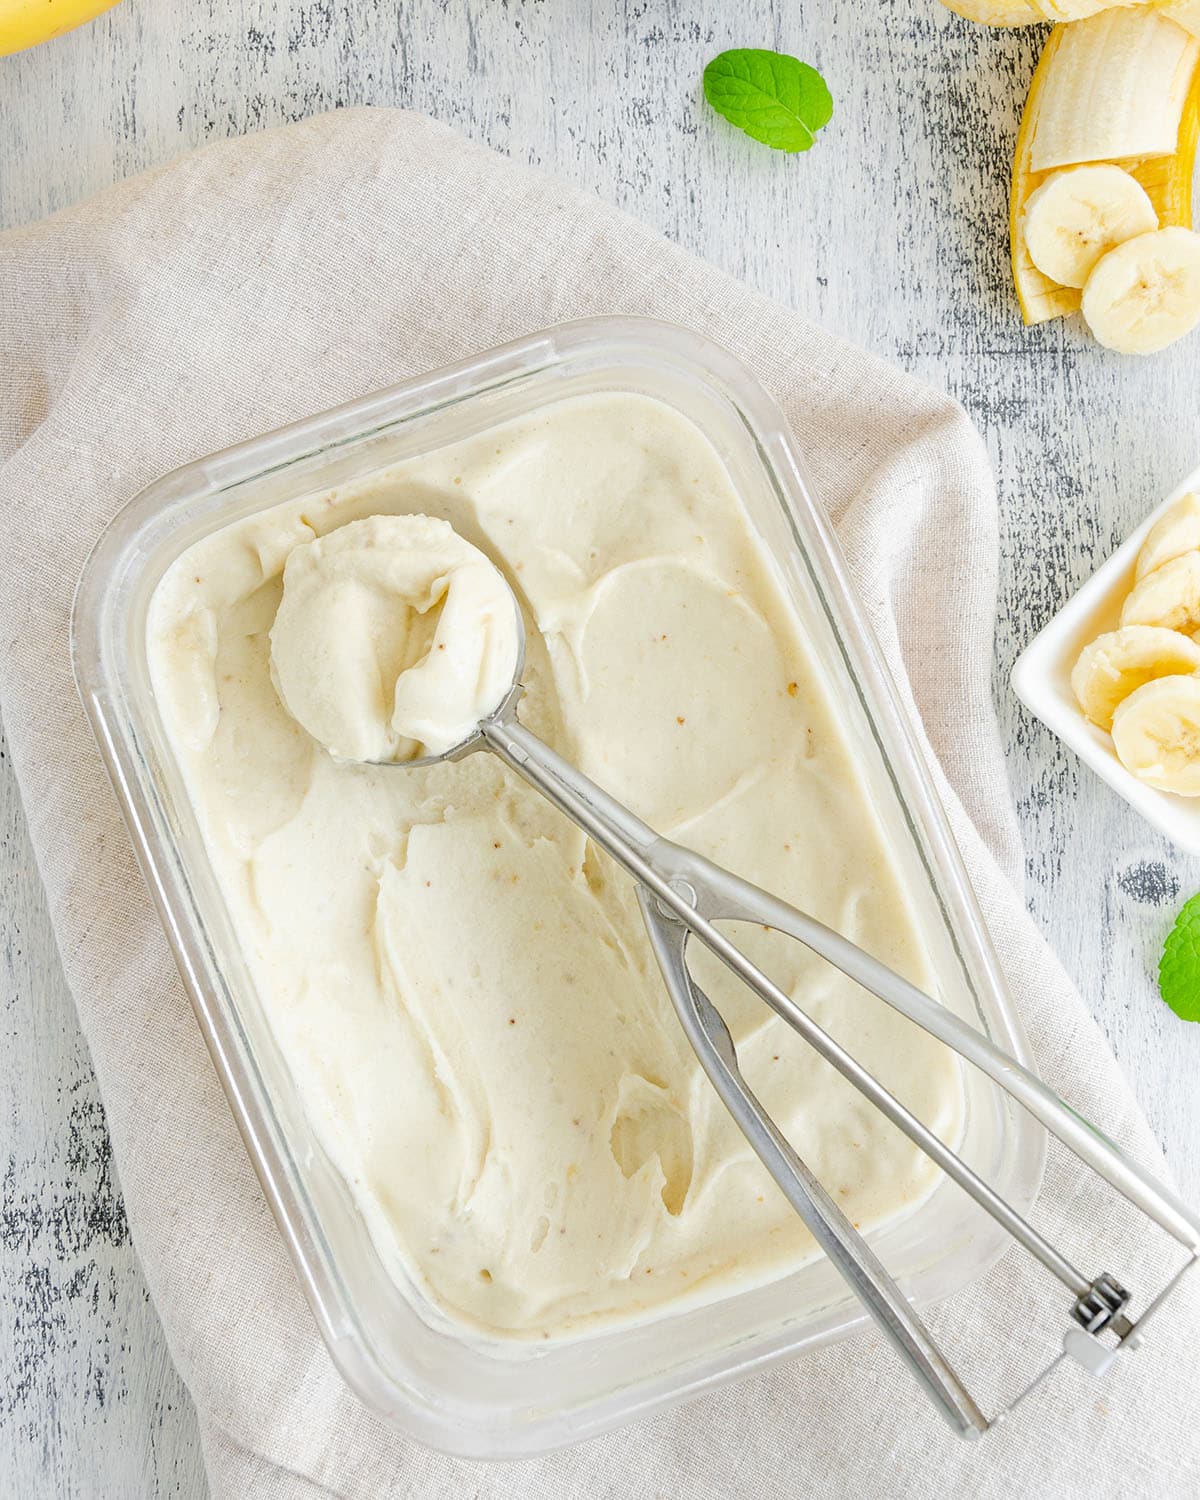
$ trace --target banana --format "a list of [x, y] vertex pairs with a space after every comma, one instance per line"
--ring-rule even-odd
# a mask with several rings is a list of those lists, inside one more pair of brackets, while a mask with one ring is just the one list
[[1029, 0], [942, 0], [949, 10], [969, 20], [993, 27], [1016, 27], [1039, 23], [1044, 18]]
[[1198, 63], [1181, 119], [1177, 148], [1172, 156], [1131, 159], [1122, 164], [1145, 189], [1157, 214], [1160, 227], [1178, 226], [1192, 228], [1192, 192], [1197, 143], [1200, 132], [1200, 61]]
[[1131, 7], [1156, 3], [1156, 0], [1031, 0], [1043, 19], [1059, 23], [1069, 23], [1090, 18], [1117, 5]]
[[1163, 676], [1136, 689], [1116, 708], [1112, 728], [1114, 748], [1123, 765], [1147, 785], [1185, 796], [1200, 796], [1200, 676]]
[[1144, 576], [1134, 587], [1125, 600], [1120, 617], [1120, 626], [1139, 625], [1153, 625], [1190, 634], [1200, 627], [1200, 552], [1189, 552], [1166, 563]]
[[1121, 702], [1144, 683], [1163, 676], [1200, 672], [1200, 645], [1175, 631], [1151, 626], [1133, 625], [1101, 636], [1082, 650], [1071, 675], [1071, 686], [1084, 713], [1093, 723], [1106, 730], [1111, 728], [1114, 712]]
[[33, 46], [69, 31], [111, 8], [118, 0], [0, 0], [0, 56], [6, 56]]
[[1165, 11], [1178, 10], [1188, 15], [1200, 0], [1177, 0], [1173, 6], [1163, 6], [1159, 0], [941, 0], [949, 9], [969, 20], [994, 27], [1017, 27], [1045, 22], [1068, 23], [1089, 18], [1116, 5], [1127, 7], [1149, 5]]
[[1196, 37], [1200, 37], [1200, 0], [1173, 0], [1173, 2], [1159, 6], [1162, 13]]
[[[1010, 247], [1015, 288], [1024, 321], [1030, 326], [1080, 309], [1080, 291], [1051, 279], [1035, 266], [1025, 239], [1025, 211], [1031, 198], [1048, 179], [1048, 172], [1034, 170], [1034, 143], [1040, 139], [1044, 152], [1051, 149], [1058, 120], [1075, 107], [1089, 111], [1081, 121], [1082, 134], [1094, 140], [1085, 150], [1100, 153], [1105, 146], [1088, 121], [1104, 116], [1104, 104], [1088, 105], [1091, 75], [1111, 80], [1104, 86], [1124, 88], [1127, 96], [1117, 113], [1136, 117], [1139, 98], [1171, 92], [1176, 86], [1176, 68], [1163, 83], [1166, 71], [1129, 44], [1140, 28], [1152, 37], [1172, 37], [1171, 25], [1145, 10], [1127, 11], [1116, 27], [1099, 28], [1096, 22], [1056, 27], [1048, 38], [1029, 90], [1016, 145], [1010, 201]], [[1185, 69], [1191, 62], [1190, 84], [1182, 105], [1170, 154], [1130, 155], [1121, 163], [1145, 190], [1163, 227], [1191, 227], [1193, 174], [1200, 124], [1200, 45], [1193, 50], [1181, 32], [1176, 37]], [[1102, 43], [1120, 52], [1111, 66], [1085, 57]], [[1170, 133], [1169, 122], [1158, 143]], [[1200, 9], [1200, 0], [1186, 1]], [[1151, 60], [1160, 55], [1151, 48]]]
[[1200, 235], [1177, 226], [1136, 236], [1103, 255], [1090, 274], [1082, 294], [1082, 313], [1094, 337], [1102, 344], [1121, 353], [1147, 354], [1160, 350], [1187, 334], [1200, 322]]
[[1024, 231], [1024, 213], [1028, 201], [1045, 179], [1045, 174], [1034, 173], [1031, 165], [1033, 141], [1036, 134], [1043, 94], [1054, 68], [1054, 62], [1066, 28], [1058, 27], [1050, 34], [1032, 79], [1016, 142], [1009, 214], [1010, 250], [1015, 290], [1024, 322], [1033, 325], [1078, 311], [1082, 299], [1078, 290], [1060, 286], [1035, 267], [1026, 245]]
[[1031, 261], [1046, 277], [1065, 287], [1082, 288], [1098, 259], [1117, 244], [1158, 227], [1157, 215], [1144, 187], [1128, 172], [1112, 164], [1081, 165], [1050, 174], [1030, 196], [1023, 213], [1023, 235]]
[[1148, 531], [1137, 557], [1135, 568], [1135, 579], [1139, 580], [1147, 574], [1188, 552], [1200, 549], [1200, 495], [1189, 493], [1176, 502]]
[[1030, 155], [1030, 169], [1038, 173], [1073, 164], [1175, 154], [1178, 146], [1181, 120], [1200, 54], [1200, 42], [1174, 22], [1147, 7], [1119, 8], [1106, 11], [1063, 28], [1044, 83]]

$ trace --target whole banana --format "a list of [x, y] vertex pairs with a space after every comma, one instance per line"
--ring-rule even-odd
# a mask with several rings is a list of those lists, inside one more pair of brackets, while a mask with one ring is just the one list
[[10, 55], [74, 29], [116, 4], [118, 0], [0, 0], [0, 56]]

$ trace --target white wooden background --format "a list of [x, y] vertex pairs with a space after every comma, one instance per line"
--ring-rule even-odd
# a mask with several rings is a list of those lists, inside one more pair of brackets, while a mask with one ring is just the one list
[[[425, 111], [504, 151], [594, 189], [719, 265], [956, 394], [985, 433], [999, 474], [1003, 521], [1002, 583], [995, 661], [996, 698], [1009, 754], [1009, 779], [1027, 841], [1028, 902], [1107, 1032], [1186, 1190], [1200, 1199], [1200, 1029], [1177, 1022], [1156, 999], [1151, 968], [1175, 908], [1200, 885], [1200, 864], [1176, 854], [1020, 712], [1005, 684], [1014, 653], [1166, 488], [1200, 459], [1199, 339], [1148, 361], [1124, 361], [1097, 349], [1073, 326], [1021, 329], [1006, 276], [1005, 193], [1016, 119], [1040, 41], [1038, 33], [988, 33], [923, 0], [307, 0], [128, 0], [80, 32], [0, 63], [0, 227], [26, 222], [202, 142], [352, 103], [400, 104]], [[64, 986], [11, 775], [0, 751], [0, 1084], [4, 1195], [0, 1218], [0, 1494], [13, 1498], [203, 1496], [204, 1486], [194, 1415], [169, 1359], [128, 1242], [97, 1093]], [[835, 119], [809, 157], [782, 158], [744, 140], [704, 110], [697, 88], [704, 61], [728, 45], [782, 46], [821, 66], [836, 98]]]

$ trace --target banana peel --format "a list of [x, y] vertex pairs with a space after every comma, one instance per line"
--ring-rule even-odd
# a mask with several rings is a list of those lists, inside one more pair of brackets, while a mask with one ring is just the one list
[[1200, 138], [1200, 66], [1195, 73], [1181, 119], [1177, 149], [1173, 156], [1146, 158], [1124, 164], [1146, 191], [1158, 214], [1160, 226], [1193, 227], [1193, 192], [1194, 170], [1198, 142]]
[[[1023, 213], [1031, 195], [1051, 173], [1032, 170], [1033, 146], [1046, 85], [1053, 72], [1054, 60], [1067, 28], [1059, 25], [1049, 36], [1030, 86], [1015, 147], [1009, 218], [1011, 260], [1015, 290], [1025, 325], [1031, 326], [1079, 311], [1082, 295], [1078, 289], [1059, 286], [1035, 267], [1029, 255], [1023, 232]], [[1158, 215], [1160, 226], [1192, 227], [1192, 186], [1200, 123], [1200, 64], [1196, 68], [1183, 106], [1174, 154], [1121, 160], [1120, 164], [1145, 187]]]
[[1050, 173], [1035, 173], [1031, 166], [1033, 145], [1042, 95], [1065, 30], [1062, 26], [1055, 28], [1048, 39], [1032, 79], [1016, 142], [1009, 214], [1010, 248], [1015, 289], [1024, 322], [1030, 326], [1079, 311], [1082, 293], [1079, 289], [1062, 287], [1043, 274], [1032, 262], [1025, 241], [1022, 226], [1024, 210], [1029, 198]]
[[10, 55], [65, 33], [89, 21], [116, 4], [118, 0], [0, 0], [0, 56]]

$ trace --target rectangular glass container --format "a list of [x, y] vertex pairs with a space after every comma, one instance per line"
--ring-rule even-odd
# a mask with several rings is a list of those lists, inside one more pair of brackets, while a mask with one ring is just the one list
[[[837, 543], [805, 480], [803, 464], [778, 408], [734, 358], [702, 337], [665, 323], [607, 317], [562, 325], [189, 464], [148, 486], [108, 526], [84, 570], [74, 607], [72, 649], [79, 690], [218, 1075], [331, 1355], [352, 1389], [412, 1436], [444, 1451], [471, 1457], [518, 1458], [575, 1442], [851, 1332], [866, 1316], [829, 1263], [821, 1257], [781, 1279], [639, 1324], [545, 1345], [490, 1339], [452, 1323], [385, 1270], [352, 1197], [311, 1130], [238, 947], [150, 686], [146, 645], [147, 605], [166, 568], [198, 539], [254, 512], [369, 475], [402, 459], [454, 442], [565, 397], [603, 391], [639, 392], [665, 402], [693, 421], [716, 447], [805, 630], [815, 669], [841, 712], [844, 731], [899, 867], [943, 1000], [1026, 1064], [1027, 1047], [931, 780], [851, 588]], [[930, 1197], [871, 1236], [874, 1249], [919, 1305], [947, 1296], [981, 1275], [1008, 1243], [1002, 1231], [943, 1178]], [[1042, 1131], [1005, 1096], [965, 1066], [966, 1124], [959, 1152], [1023, 1213], [1037, 1196], [1044, 1154]]]

